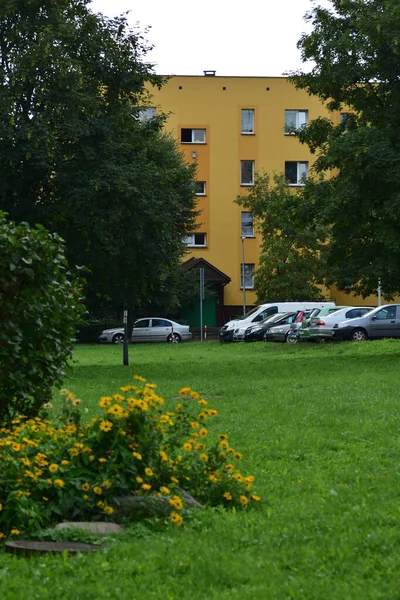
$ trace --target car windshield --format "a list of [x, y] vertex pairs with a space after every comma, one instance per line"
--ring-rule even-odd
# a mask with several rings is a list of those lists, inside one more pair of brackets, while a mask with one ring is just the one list
[[259, 323], [260, 326], [267, 323], [272, 323], [281, 319], [290, 314], [292, 313], [278, 313], [271, 316], [270, 316]]
[[258, 311], [259, 311], [259, 307], [256, 307], [251, 310], [237, 319], [238, 320], [243, 320], [247, 319], [253, 315]]

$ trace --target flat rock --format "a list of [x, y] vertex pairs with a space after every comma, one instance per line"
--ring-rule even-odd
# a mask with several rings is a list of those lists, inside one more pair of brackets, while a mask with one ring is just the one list
[[70, 554], [76, 554], [79, 552], [92, 552], [100, 550], [102, 548], [96, 545], [78, 542], [55, 542], [41, 541], [19, 540], [17, 541], [5, 542], [5, 551], [11, 553], [23, 556], [28, 556], [36, 554], [46, 554], [61, 553], [66, 551]]
[[58, 523], [55, 527], [55, 529], [69, 529], [74, 528], [83, 530], [90, 534], [97, 535], [106, 535], [118, 533], [122, 533], [124, 531], [122, 527], [116, 523], [108, 522], [64, 522]]

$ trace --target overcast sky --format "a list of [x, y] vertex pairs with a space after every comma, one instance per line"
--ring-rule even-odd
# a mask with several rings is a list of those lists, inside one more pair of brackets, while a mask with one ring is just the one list
[[[310, 27], [304, 20], [305, 13], [313, 7], [315, 0], [247, 0], [240, 2], [236, 0], [120, 0], [91, 0], [90, 9], [112, 17], [130, 10], [129, 21], [131, 25], [139, 24], [141, 30], [151, 27], [145, 38], [155, 47], [147, 56], [149, 62], [155, 63], [157, 74], [202, 75], [204, 70], [216, 70], [216, 75], [259, 76], [281, 76], [284, 72], [307, 66], [301, 64], [300, 53], [296, 45], [302, 33], [310, 31]], [[329, 0], [318, 0], [317, 4], [329, 5]]]

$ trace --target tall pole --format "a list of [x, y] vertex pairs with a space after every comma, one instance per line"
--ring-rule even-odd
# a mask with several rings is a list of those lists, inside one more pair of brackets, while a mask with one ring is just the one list
[[246, 236], [242, 236], [241, 238], [242, 242], [242, 279], [243, 299], [243, 315], [247, 314], [246, 313], [246, 301], [245, 280], [245, 260], [244, 243]]
[[128, 310], [124, 308], [123, 316], [124, 332], [123, 353], [123, 366], [129, 366], [128, 349]]
[[204, 289], [204, 268], [200, 268], [199, 270], [200, 280], [200, 334], [201, 342], [203, 342], [203, 311]]

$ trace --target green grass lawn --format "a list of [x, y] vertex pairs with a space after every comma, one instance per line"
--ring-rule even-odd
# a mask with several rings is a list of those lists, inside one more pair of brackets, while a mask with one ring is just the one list
[[235, 514], [211, 509], [193, 515], [181, 528], [151, 522], [129, 527], [122, 538], [109, 539], [108, 549], [89, 556], [20, 559], [0, 552], [0, 598], [5, 600], [38, 599], [114, 599], [219, 600], [224, 599], [259, 600], [394, 600], [400, 598], [400, 471], [399, 467], [400, 393], [400, 341], [386, 340], [374, 342], [313, 345], [199, 343], [129, 346], [130, 367], [122, 366], [122, 347], [78, 346], [64, 385], [82, 399], [89, 418], [96, 415], [99, 397], [116, 392], [120, 386], [131, 382], [134, 372], [157, 384], [157, 391], [167, 399], [176, 396], [179, 389], [187, 385], [209, 398], [209, 405], [220, 413], [208, 429], [229, 434], [231, 444], [243, 454], [243, 473], [256, 475], [255, 490], [263, 499], [255, 508]]

